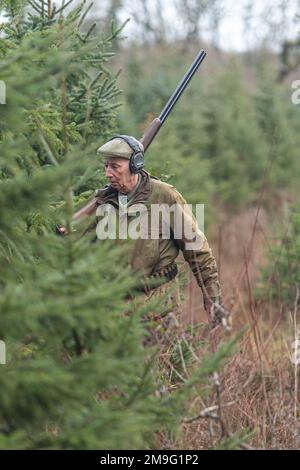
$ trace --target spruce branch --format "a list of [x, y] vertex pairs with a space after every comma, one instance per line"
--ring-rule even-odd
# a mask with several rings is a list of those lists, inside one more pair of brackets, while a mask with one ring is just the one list
[[[94, 3], [95, 2], [91, 2], [87, 8], [82, 15], [78, 24], [78, 28], [80, 28], [82, 24], [88, 13], [92, 7]], [[86, 0], [84, 0], [83, 5], [86, 3]]]
[[48, 156], [50, 161], [51, 161], [54, 166], [59, 166], [59, 164], [57, 160], [53, 154], [47, 141], [40, 127], [38, 133], [38, 134], [42, 144], [43, 145]]
[[66, 4], [65, 1], [66, 0], [63, 0], [62, 7], [57, 10], [56, 9], [55, 15], [60, 14], [60, 19], [61, 21], [63, 10], [64, 12], [65, 8], [73, 2], [73, 0], [69, 0]]
[[83, 42], [86, 42], [89, 37], [94, 29], [96, 28], [97, 24], [95, 23], [93, 23], [83, 38], [82, 37]]
[[113, 19], [111, 22], [111, 35], [105, 39], [105, 43], [108, 44], [109, 44], [115, 39], [119, 36], [120, 33], [125, 27], [130, 20], [130, 18], [127, 18], [119, 27], [115, 29], [115, 22]]
[[32, 8], [40, 15], [42, 15], [42, 11], [41, 7], [37, 4], [35, 0], [29, 0], [29, 3]]

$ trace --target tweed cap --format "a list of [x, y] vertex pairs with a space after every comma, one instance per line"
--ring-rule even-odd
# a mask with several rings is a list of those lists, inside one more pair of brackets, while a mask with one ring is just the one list
[[[97, 154], [104, 158], [113, 157], [119, 157], [129, 159], [133, 153], [133, 150], [125, 140], [119, 137], [117, 137], [110, 140], [97, 149]], [[144, 150], [142, 144], [133, 137], [130, 138], [135, 141], [142, 151]]]

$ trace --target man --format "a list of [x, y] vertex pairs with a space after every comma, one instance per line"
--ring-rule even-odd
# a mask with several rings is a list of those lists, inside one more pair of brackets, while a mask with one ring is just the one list
[[[142, 211], [147, 216], [142, 219], [146, 223], [143, 231], [144, 235], [134, 240], [130, 261], [133, 270], [141, 274], [145, 282], [146, 289], [149, 284], [151, 290], [151, 279], [159, 279], [162, 285], [176, 279], [177, 271], [176, 259], [180, 251], [189, 265], [203, 293], [204, 306], [211, 324], [222, 323], [226, 328], [228, 313], [222, 305], [220, 287], [216, 262], [206, 238], [199, 228], [195, 217], [188, 211], [185, 200], [175, 187], [149, 175], [144, 169], [143, 150], [142, 144], [132, 137], [123, 135], [114, 137], [99, 148], [97, 152], [104, 160], [105, 174], [109, 182], [105, 188], [95, 191], [98, 207], [96, 214], [98, 223], [96, 232], [99, 239], [105, 232], [102, 222], [106, 219], [104, 209], [113, 209], [120, 217], [120, 212], [124, 214], [127, 220], [135, 218], [137, 211], [131, 209], [142, 207]], [[184, 230], [178, 231], [174, 214], [165, 213], [168, 217], [168, 227], [164, 227], [165, 220], [157, 219], [154, 225], [155, 233], [151, 232], [149, 227], [153, 228], [153, 215], [157, 207], [172, 208], [179, 217], [181, 224], [189, 226], [193, 234], [193, 238], [187, 238]], [[165, 228], [169, 228], [169, 235], [165, 236], [168, 232]]]

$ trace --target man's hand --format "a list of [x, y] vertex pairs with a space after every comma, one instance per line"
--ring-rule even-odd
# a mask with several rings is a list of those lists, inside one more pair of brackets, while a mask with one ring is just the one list
[[204, 307], [208, 316], [211, 327], [213, 328], [221, 324], [227, 332], [231, 331], [232, 326], [231, 325], [231, 317], [230, 313], [224, 306], [221, 298], [208, 298], [204, 300]]
[[56, 225], [56, 233], [59, 235], [63, 236], [68, 235], [68, 232], [66, 228], [61, 226]]

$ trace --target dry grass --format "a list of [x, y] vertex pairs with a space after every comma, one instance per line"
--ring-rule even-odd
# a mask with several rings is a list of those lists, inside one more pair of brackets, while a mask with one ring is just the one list
[[[217, 236], [212, 244], [221, 269], [222, 286], [225, 303], [232, 311], [233, 319], [233, 335], [245, 326], [249, 327], [240, 340], [237, 350], [220, 373], [220, 386], [214, 388], [215, 392], [210, 392], [205, 399], [195, 395], [188, 405], [188, 416], [199, 416], [195, 421], [183, 423], [181, 437], [177, 442], [169, 442], [162, 436], [160, 442], [161, 447], [183, 449], [207, 449], [217, 445], [227, 436], [236, 433], [253, 432], [244, 448], [277, 449], [295, 449], [300, 447], [298, 368], [291, 362], [292, 344], [296, 335], [297, 326], [298, 298], [295, 299], [294, 311], [289, 313], [285, 311], [282, 305], [273, 306], [264, 301], [256, 302], [253, 291], [259, 279], [260, 268], [265, 262], [264, 256], [268, 241], [268, 234], [265, 227], [272, 227], [264, 212], [248, 211], [227, 221], [221, 226], [222, 240]], [[205, 321], [205, 314], [201, 307], [201, 293], [194, 280], [190, 278], [185, 293], [184, 323], [189, 324], [196, 324], [200, 321]]]

